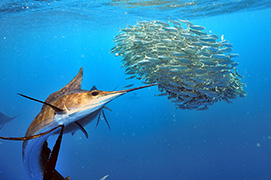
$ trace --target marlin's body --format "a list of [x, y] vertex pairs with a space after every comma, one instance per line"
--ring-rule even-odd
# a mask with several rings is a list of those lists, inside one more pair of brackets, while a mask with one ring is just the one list
[[[60, 90], [50, 95], [46, 100], [40, 112], [31, 123], [26, 133], [25, 137], [36, 135], [53, 129], [60, 125], [64, 125], [64, 133], [72, 132], [73, 133], [82, 128], [95, 119], [101, 112], [105, 105], [112, 100], [128, 92], [146, 87], [153, 86], [149, 85], [133, 89], [109, 92], [96, 90], [87, 91], [81, 89], [81, 82], [83, 74], [82, 67], [76, 77], [68, 84]], [[24, 141], [23, 146], [23, 164], [28, 175], [31, 180], [43, 180], [44, 172], [50, 154], [50, 150], [47, 146], [47, 138], [53, 134], [59, 133], [60, 129], [58, 128], [49, 133], [38, 138]], [[64, 180], [65, 178], [60, 175], [57, 171], [54, 171], [53, 180]]]
[[[46, 106], [36, 117], [31, 124], [27, 130], [26, 137], [45, 132], [58, 126], [63, 124], [65, 127], [64, 133], [73, 132], [77, 131], [79, 129], [77, 125], [74, 124], [75, 121], [79, 122], [83, 127], [89, 123], [97, 117], [102, 108], [95, 111], [91, 112], [91, 114], [84, 117], [82, 114], [82, 117], [74, 115], [74, 117], [70, 117], [66, 114], [62, 115], [56, 115], [54, 111], [50, 106]], [[43, 159], [43, 153], [44, 144], [48, 137], [51, 135], [59, 132], [59, 128], [45, 135], [35, 139], [24, 141], [23, 146], [23, 163], [25, 167], [26, 171], [30, 176], [30, 179], [37, 180], [42, 180], [47, 160], [47, 158]], [[66, 98], [70, 97], [70, 95], [67, 95], [50, 104], [56, 105], [55, 104], [59, 105], [56, 107], [64, 107]], [[65, 179], [63, 178], [58, 178], [57, 180]]]

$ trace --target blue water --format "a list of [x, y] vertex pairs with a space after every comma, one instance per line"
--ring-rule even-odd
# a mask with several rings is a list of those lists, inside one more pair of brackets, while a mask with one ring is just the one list
[[[231, 104], [224, 102], [218, 102], [205, 111], [194, 111], [176, 109], [173, 103], [165, 97], [157, 97], [153, 95], [158, 93], [157, 87], [150, 87], [118, 98], [107, 105], [113, 112], [104, 110], [112, 130], [108, 130], [106, 123], [102, 120], [95, 130], [95, 121], [86, 127], [90, 137], [86, 139], [83, 133], [78, 132], [73, 136], [66, 134], [63, 139], [57, 169], [64, 176], [70, 176], [72, 180], [97, 180], [109, 173], [108, 180], [241, 180], [271, 180], [271, 35], [271, 8], [261, 10], [253, 10], [205, 17], [193, 18], [192, 22], [206, 27], [206, 29], [220, 36], [222, 35], [234, 45], [234, 52], [240, 53], [238, 72], [246, 77], [241, 81], [248, 84], [245, 90], [248, 94], [246, 98], [238, 98]], [[4, 14], [0, 19], [0, 92], [1, 96], [0, 107], [0, 112], [10, 116], [23, 113], [18, 118], [7, 124], [0, 131], [0, 135], [7, 136], [23, 136], [31, 122], [39, 112], [42, 105], [18, 96], [18, 92], [40, 99], [45, 100], [49, 94], [58, 90], [68, 83], [77, 73], [82, 66], [84, 70], [82, 89], [90, 89], [94, 84], [98, 89], [110, 91], [132, 83], [136, 86], [143, 85], [137, 80], [127, 80], [119, 58], [108, 53], [114, 45], [112, 38], [119, 33], [119, 28], [123, 28], [128, 24], [136, 24], [136, 20], [155, 20], [157, 15], [144, 13], [144, 17], [140, 17], [140, 11], [128, 18], [125, 13], [112, 13], [100, 4], [104, 14], [96, 14], [80, 15], [63, 10], [59, 11], [50, 10], [33, 13]], [[0, 180], [26, 180], [27, 176], [22, 163], [21, 151], [22, 142], [15, 142], [0, 140]], [[175, 13], [168, 10], [168, 14], [163, 13], [164, 19], [168, 17], [178, 18]], [[48, 140], [51, 147], [56, 137], [52, 137]], [[105, 16], [107, 21], [99, 23]]]

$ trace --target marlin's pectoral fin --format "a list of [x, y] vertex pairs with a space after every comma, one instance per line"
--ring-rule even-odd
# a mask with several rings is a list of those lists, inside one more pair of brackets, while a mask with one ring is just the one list
[[75, 123], [84, 134], [85, 134], [86, 138], [88, 138], [88, 133], [87, 132], [81, 124], [77, 121]]
[[55, 173], [55, 168], [59, 152], [62, 139], [64, 126], [62, 125], [61, 131], [59, 135], [55, 144], [51, 153], [51, 155], [47, 163], [44, 173], [43, 180], [51, 180], [53, 177]]
[[62, 113], [66, 111], [53, 105], [43, 101], [30, 97], [19, 93], [16, 93], [19, 95], [28, 99], [41, 103], [49, 106], [57, 113]]
[[0, 131], [2, 129], [5, 124], [1, 124], [0, 127]]
[[4, 137], [0, 136], [0, 139], [9, 140], [18, 140], [16, 141], [24, 140], [22, 141], [27, 140], [34, 139], [40, 137], [49, 133], [57, 129], [58, 128], [63, 126], [64, 125], [60, 125], [48, 131], [38, 134], [32, 136], [24, 137]]

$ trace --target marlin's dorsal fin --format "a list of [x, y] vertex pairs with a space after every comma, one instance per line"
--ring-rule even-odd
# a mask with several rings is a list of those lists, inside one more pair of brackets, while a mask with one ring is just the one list
[[59, 108], [46, 102], [41, 101], [37, 99], [33, 98], [30, 97], [19, 93], [16, 93], [19, 95], [26, 98], [37, 102], [42, 103], [51, 107], [55, 112], [59, 114], [65, 112], [65, 110]]
[[96, 86], [94, 84], [93, 86], [90, 90], [90, 91], [95, 90], [97, 90]]
[[88, 138], [88, 133], [87, 132], [81, 124], [77, 121], [75, 123], [84, 134], [85, 134], [86, 138]]
[[[55, 92], [49, 95], [47, 99], [45, 101], [46, 103], [50, 103], [59, 97], [69, 93], [71, 91], [80, 89], [81, 91], [81, 83], [83, 75], [83, 68], [81, 67], [77, 75], [65, 86], [58, 91]], [[46, 104], [44, 104], [42, 108], [43, 109], [45, 108]]]

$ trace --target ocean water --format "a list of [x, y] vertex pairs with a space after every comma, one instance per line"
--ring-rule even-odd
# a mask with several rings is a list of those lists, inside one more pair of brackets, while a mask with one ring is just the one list
[[[235, 60], [240, 63], [237, 68], [239, 73], [245, 76], [241, 81], [247, 84], [245, 90], [248, 94], [246, 98], [237, 98], [233, 103], [217, 102], [206, 111], [184, 110], [176, 109], [173, 103], [165, 97], [153, 96], [159, 93], [156, 86], [127, 94], [111, 102], [107, 105], [113, 112], [104, 110], [111, 127], [110, 131], [103, 120], [96, 129], [94, 121], [85, 128], [89, 134], [88, 140], [79, 130], [75, 135], [64, 134], [56, 169], [64, 176], [70, 176], [72, 180], [97, 180], [109, 173], [108, 180], [242, 180], [271, 180], [271, 48], [270, 1], [135, 1], [68, 1], [0, 1], [0, 91], [1, 95], [0, 112], [10, 116], [21, 114], [19, 117], [8, 123], [0, 130], [0, 136], [20, 137], [24, 135], [29, 125], [40, 110], [42, 105], [18, 96], [19, 92], [43, 100], [50, 94], [65, 86], [77, 73], [82, 66], [84, 70], [82, 89], [89, 89], [94, 85], [101, 90], [110, 91], [116, 88], [120, 89], [127, 84], [143, 85], [139, 80], [128, 80], [121, 65], [121, 59], [109, 53], [114, 44], [112, 40], [119, 32], [119, 28], [125, 28], [127, 24], [135, 25], [138, 20], [163, 20], [180, 18], [189, 20], [220, 36], [224, 35], [234, 46], [233, 50], [241, 56]], [[0, 140], [0, 180], [27, 180], [22, 161], [22, 142]], [[55, 142], [56, 136], [48, 138], [50, 147]]]

